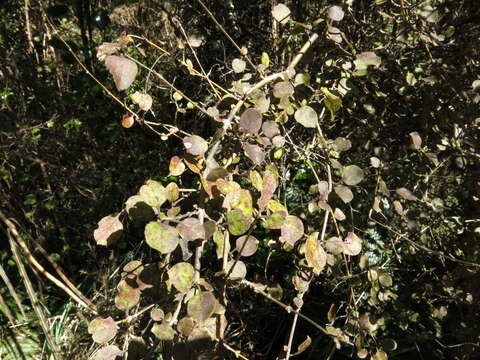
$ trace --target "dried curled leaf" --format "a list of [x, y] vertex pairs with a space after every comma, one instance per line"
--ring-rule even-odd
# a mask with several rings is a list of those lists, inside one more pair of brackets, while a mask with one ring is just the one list
[[131, 60], [120, 56], [112, 55], [105, 58], [105, 64], [107, 68], [113, 77], [116, 86], [119, 91], [128, 89], [135, 79], [138, 69], [136, 63]]

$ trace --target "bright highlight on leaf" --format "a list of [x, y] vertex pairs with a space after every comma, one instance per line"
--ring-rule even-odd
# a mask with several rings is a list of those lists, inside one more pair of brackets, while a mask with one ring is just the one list
[[123, 225], [118, 216], [115, 217], [111, 216], [106, 216], [100, 220], [98, 224], [98, 228], [94, 232], [94, 238], [97, 244], [104, 246], [109, 246], [115, 243], [122, 236], [123, 232]]

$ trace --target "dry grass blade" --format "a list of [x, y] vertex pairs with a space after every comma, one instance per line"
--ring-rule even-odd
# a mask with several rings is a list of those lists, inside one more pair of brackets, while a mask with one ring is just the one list
[[40, 324], [45, 335], [47, 341], [54, 355], [55, 359], [59, 360], [63, 359], [59, 349], [54, 341], [49, 329], [45, 315], [40, 305], [30, 280], [27, 275], [25, 267], [20, 257], [17, 246], [10, 233], [8, 235], [11, 249], [14, 256], [14, 259], [19, 271], [19, 273], [25, 285], [29, 299], [30, 299], [32, 306], [38, 318]]
[[[24, 319], [26, 316], [23, 307], [17, 294], [5, 271], [2, 265], [0, 263], [0, 277], [2, 278], [8, 289], [19, 309]], [[4, 308], [8, 310], [8, 306]]]

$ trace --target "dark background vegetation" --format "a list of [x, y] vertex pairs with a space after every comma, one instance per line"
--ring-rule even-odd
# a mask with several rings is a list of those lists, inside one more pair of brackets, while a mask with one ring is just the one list
[[[341, 1], [287, 1], [296, 24], [278, 27], [275, 33], [270, 8], [275, 1], [209, 1], [205, 2], [236, 42], [248, 48], [250, 57], [258, 64], [263, 51], [269, 54], [272, 68], [282, 70], [313, 30], [321, 35], [301, 64], [301, 69], [311, 75], [314, 89], [336, 86], [343, 73], [342, 62], [355, 59], [345, 41], [340, 46], [325, 38], [325, 16], [330, 5], [343, 5], [347, 15], [338, 26], [357, 52], [374, 50], [382, 59], [381, 67], [366, 77], [352, 77], [336, 120], [323, 126], [328, 138], [347, 137], [354, 145], [348, 153], [348, 160], [368, 169], [371, 155], [381, 158], [385, 165], [382, 170], [369, 169], [366, 184], [355, 190], [354, 225], [361, 230], [371, 265], [385, 265], [393, 279], [394, 300], [374, 304], [368, 301], [369, 281], [356, 283], [356, 291], [368, 293], [357, 306], [385, 323], [370, 340], [372, 348], [381, 347], [384, 339], [394, 339], [398, 345], [388, 356], [399, 359], [480, 359], [479, 288], [478, 266], [454, 260], [479, 263], [480, 167], [480, 7], [476, 0], [353, 1], [349, 11]], [[207, 107], [215, 104], [207, 84], [192, 76], [174, 60], [188, 54], [180, 28], [203, 37], [205, 43], [196, 52], [212, 80], [229, 87], [232, 80], [231, 61], [239, 55], [196, 1], [163, 0], [121, 1], [29, 1], [29, 35], [22, 1], [2, 0], [0, 10], [0, 211], [13, 220], [27, 245], [36, 240], [54, 257], [84, 294], [107, 308], [115, 286], [109, 278], [113, 271], [142, 252], [141, 233], [133, 229], [126, 241], [111, 250], [95, 246], [91, 235], [101, 217], [117, 212], [148, 178], [164, 180], [170, 157], [183, 152], [181, 141], [172, 137], [165, 141], [145, 127], [121, 128], [120, 122], [123, 111], [79, 65], [59, 37], [63, 37], [86, 67], [110, 89], [115, 88], [107, 70], [96, 58], [96, 47], [119, 36], [123, 32], [140, 35], [159, 44], [173, 54], [161, 57], [153, 49], [142, 45], [144, 56], [132, 55], [148, 66], [153, 66], [178, 87]], [[292, 316], [249, 290], [235, 287], [230, 295], [231, 306], [228, 334], [229, 343], [251, 359], [275, 359], [286, 343]], [[12, 257], [4, 226], [2, 222], [0, 261], [27, 312], [25, 320], [5, 285], [0, 287], [0, 294], [5, 301], [0, 314], [0, 354], [6, 359], [41, 359], [44, 340]], [[53, 318], [66, 314], [61, 321], [51, 323], [59, 344], [70, 359], [80, 359], [90, 350], [91, 340], [86, 330], [90, 316], [74, 306], [65, 294], [32, 270], [30, 275], [47, 316]], [[146, 85], [144, 78], [135, 83], [136, 90], [147, 87], [154, 100], [154, 112], [158, 119], [209, 139], [218, 125], [197, 111], [178, 112], [171, 91], [153, 79]], [[349, 286], [331, 274], [320, 277], [305, 298], [304, 314], [326, 324], [329, 305], [336, 304], [341, 318]], [[379, 172], [390, 190], [406, 186], [425, 201], [404, 204], [408, 220], [392, 211], [384, 221], [395, 233], [368, 220], [376, 188], [375, 178]], [[346, 347], [336, 351], [331, 342], [306, 323], [300, 322], [294, 348], [309, 334], [314, 342], [301, 356], [306, 359], [356, 359], [356, 350]], [[294, 266], [290, 258], [277, 256], [270, 261], [271, 280], [283, 286], [285, 299], [292, 299], [290, 279]], [[301, 208], [308, 199], [309, 180], [298, 176], [289, 185], [289, 206]], [[251, 265], [251, 278], [263, 273], [266, 255], [259, 254]], [[409, 133], [418, 132], [422, 138], [422, 151], [411, 150]], [[292, 133], [302, 146], [307, 143], [309, 134], [297, 129]], [[285, 167], [294, 174], [305, 165], [293, 159]], [[14, 326], [7, 320], [5, 304], [18, 324]], [[403, 234], [422, 247], [415, 246], [397, 234]]]

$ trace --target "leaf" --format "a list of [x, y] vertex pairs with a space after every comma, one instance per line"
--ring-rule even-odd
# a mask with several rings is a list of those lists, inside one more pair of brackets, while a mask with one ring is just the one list
[[285, 221], [287, 215], [286, 212], [282, 211], [278, 211], [273, 213], [267, 218], [266, 223], [267, 228], [272, 229], [281, 229]]
[[381, 160], [376, 157], [371, 157], [370, 160], [371, 166], [375, 168], [377, 168], [381, 166]]
[[412, 148], [415, 150], [421, 150], [422, 140], [418, 132], [412, 132], [408, 135], [410, 135], [412, 142]]
[[150, 316], [153, 321], [157, 321], [158, 322], [162, 321], [165, 317], [165, 315], [164, 311], [160, 308], [155, 308], [150, 312]]
[[139, 288], [130, 286], [126, 280], [121, 280], [117, 286], [118, 292], [115, 298], [115, 306], [120, 310], [127, 310], [133, 307], [139, 303], [140, 297], [141, 292]]
[[403, 199], [411, 201], [415, 201], [419, 199], [409, 190], [403, 187], [395, 190], [396, 194], [403, 198]]
[[132, 99], [133, 103], [137, 104], [141, 110], [146, 111], [150, 110], [152, 106], [153, 100], [151, 96], [147, 94], [141, 93], [137, 91], [134, 94], [130, 95], [131, 99]]
[[261, 129], [262, 127], [263, 134], [269, 138], [272, 138], [280, 134], [280, 130], [278, 124], [274, 121], [267, 121], [263, 123]]
[[135, 79], [138, 69], [136, 63], [131, 60], [120, 56], [112, 55], [105, 58], [105, 64], [107, 68], [113, 77], [117, 89], [120, 91], [128, 89]]
[[143, 198], [139, 195], [134, 195], [129, 198], [125, 203], [125, 207], [129, 217], [135, 221], [139, 221], [144, 222], [148, 221], [154, 218], [155, 212], [152, 207], [147, 204]]
[[216, 184], [221, 193], [225, 195], [231, 192], [233, 192], [241, 189], [239, 184], [233, 181], [229, 181], [222, 179], [217, 179]]
[[88, 333], [92, 335], [93, 341], [97, 343], [104, 343], [108, 342], [114, 338], [117, 332], [118, 327], [116, 322], [114, 321], [112, 317], [105, 318], [97, 317], [89, 323], [88, 329]]
[[236, 209], [238, 210], [227, 211], [227, 220], [229, 231], [232, 235], [242, 235], [247, 232], [251, 225], [252, 221], [251, 216], [246, 215], [243, 211]]
[[182, 238], [188, 241], [192, 241], [198, 239], [205, 239], [205, 230], [203, 224], [196, 218], [186, 218], [177, 225], [177, 229], [179, 233]]
[[146, 243], [152, 248], [158, 251], [163, 254], [168, 254], [175, 250], [179, 243], [179, 232], [173, 227], [166, 224], [155, 222], [151, 222], [146, 225], [145, 230], [145, 235]]
[[312, 342], [311, 338], [307, 335], [307, 337], [298, 347], [298, 349], [295, 355], [298, 355], [302, 353], [310, 346]]
[[201, 292], [193, 297], [188, 301], [187, 308], [187, 312], [189, 316], [198, 322], [202, 322], [208, 319], [213, 313], [216, 306], [217, 301], [214, 296], [212, 292]]
[[247, 257], [253, 255], [257, 250], [259, 242], [256, 238], [250, 235], [243, 235], [236, 240], [236, 251], [238, 251], [240, 256]]
[[235, 58], [232, 62], [232, 67], [235, 73], [241, 73], [245, 70], [246, 66], [246, 62], [241, 59]]
[[193, 136], [188, 136], [183, 139], [183, 143], [188, 153], [195, 156], [202, 155], [208, 150], [208, 143], [202, 137], [195, 135], [191, 135]]
[[265, 152], [257, 145], [246, 143], [244, 145], [243, 143], [243, 148], [247, 157], [255, 164], [258, 165], [262, 163], [264, 161], [265, 157]]
[[333, 149], [338, 152], [341, 152], [346, 151], [350, 149], [352, 145], [350, 141], [350, 140], [347, 139], [343, 137], [339, 137], [335, 139], [333, 145]]
[[366, 66], [370, 66], [370, 65], [378, 67], [381, 63], [381, 58], [377, 56], [374, 52], [363, 52], [361, 53], [356, 55], [356, 60], [357, 60], [362, 63]]
[[350, 165], [345, 167], [344, 166], [342, 180], [347, 185], [352, 186], [356, 185], [362, 181], [364, 177], [364, 173], [363, 170], [359, 167], [355, 165]]
[[287, 97], [293, 95], [294, 91], [294, 89], [290, 82], [284, 81], [280, 82], [278, 82], [274, 85], [273, 90], [273, 96], [280, 99], [281, 98]]
[[339, 110], [342, 106], [342, 99], [338, 96], [334, 94], [328, 89], [324, 87], [320, 88], [326, 97], [324, 101], [325, 106], [330, 110], [332, 119], [333, 120], [334, 113]]
[[[229, 274], [228, 278], [233, 280], [237, 279], [241, 279], [245, 278], [247, 271], [245, 264], [242, 261], [238, 260], [230, 260], [228, 262], [225, 270], [227, 274]], [[233, 271], [232, 269], [233, 266]]]
[[342, 185], [338, 185], [334, 187], [335, 194], [336, 193], [344, 203], [348, 203], [352, 201], [354, 197], [352, 192], [349, 187]]
[[275, 176], [271, 171], [267, 170], [266, 170], [263, 177], [262, 186], [261, 196], [258, 201], [258, 206], [260, 210], [263, 210], [275, 192], [275, 191], [277, 187], [277, 182]]
[[122, 116], [121, 124], [123, 128], [130, 128], [134, 125], [135, 121], [134, 115], [128, 112], [129, 113], [127, 113], [123, 115]]
[[346, 217], [342, 210], [338, 208], [336, 208], [333, 215], [334, 215], [335, 219], [339, 221], [342, 221], [346, 219]]
[[278, 4], [272, 8], [272, 14], [275, 20], [284, 25], [284, 24], [288, 23], [291, 14], [290, 10], [286, 5], [282, 4]]
[[165, 201], [167, 201], [166, 193], [165, 189], [159, 182], [152, 180], [148, 180], [145, 185], [142, 186], [139, 191], [139, 194], [142, 198], [149, 206], [154, 207], [161, 207]]
[[371, 359], [374, 360], [388, 360], [388, 356], [387, 355], [382, 349], [378, 349], [374, 355], [373, 355]]
[[202, 36], [197, 34], [193, 34], [188, 37], [188, 44], [192, 47], [196, 48], [201, 46], [203, 42], [203, 38]]
[[319, 274], [322, 271], [326, 264], [326, 254], [320, 243], [317, 239], [318, 239], [318, 232], [315, 232], [307, 237], [306, 244], [305, 255], [307, 262], [308, 266], [312, 267], [315, 274]]
[[183, 335], [187, 337], [191, 334], [195, 326], [195, 324], [194, 320], [190, 317], [185, 317], [181, 319], [180, 319], [176, 327], [177, 331], [178, 331]]
[[94, 238], [97, 244], [103, 246], [109, 246], [115, 243], [122, 236], [123, 232], [123, 225], [118, 216], [115, 217], [111, 216], [106, 216], [100, 220], [98, 224], [98, 228], [94, 232]]
[[328, 18], [333, 21], [341, 21], [344, 17], [344, 12], [340, 6], [333, 6], [329, 8], [327, 15]]
[[362, 247], [362, 241], [357, 235], [350, 231], [344, 241], [343, 252], [347, 255], [354, 256], [358, 255], [361, 251]]
[[229, 210], [233, 209], [233, 210], [237, 209], [242, 211], [246, 216], [252, 216], [253, 214], [252, 197], [249, 191], [245, 189], [241, 189], [234, 192], [227, 194], [224, 201], [223, 206]]
[[[219, 259], [223, 258], [224, 250], [224, 246], [225, 244], [227, 248], [225, 252], [227, 254], [228, 254], [230, 250], [230, 243], [227, 238], [227, 242], [226, 240], [225, 242], [224, 235], [221, 231], [216, 231], [213, 236], [213, 240], [216, 245], [216, 250], [217, 258]], [[228, 233], [225, 234], [228, 236]]]
[[113, 345], [109, 345], [102, 348], [97, 352], [95, 353], [94, 360], [114, 360], [118, 357], [122, 356], [124, 352], [120, 350], [117, 346]]
[[168, 323], [164, 321], [160, 324], [156, 323], [152, 326], [151, 332], [160, 340], [165, 341], [169, 341], [173, 340], [175, 335], [175, 331], [172, 328]]
[[318, 116], [315, 110], [309, 106], [304, 106], [298, 109], [297, 109], [294, 116], [295, 120], [305, 127], [308, 128], [316, 128], [316, 127], [318, 123]]
[[279, 211], [287, 212], [287, 210], [282, 204], [275, 200], [269, 200], [269, 201], [267, 205], [268, 210], [269, 210], [273, 213]]
[[304, 231], [304, 227], [301, 219], [297, 217], [292, 215], [287, 215], [281, 229], [281, 235], [279, 241], [283, 243], [286, 242], [293, 246], [294, 246], [297, 241], [303, 236]]
[[245, 110], [241, 116], [239, 122], [239, 129], [244, 132], [252, 134], [257, 134], [262, 126], [262, 114], [257, 110], [253, 108], [248, 108], [250, 109]]
[[328, 25], [327, 38], [335, 42], [336, 43], [341, 43], [343, 40], [341, 31], [337, 27], [329, 26]]
[[179, 197], [179, 188], [177, 184], [173, 182], [170, 182], [165, 189], [165, 191], [167, 199], [168, 200], [171, 202], [175, 202]]
[[261, 63], [266, 67], [268, 67], [270, 63], [269, 55], [265, 52], [262, 52], [261, 59]]
[[176, 264], [171, 268], [168, 271], [169, 280], [174, 287], [181, 293], [186, 293], [190, 289], [193, 284], [195, 271], [193, 267], [190, 263], [182, 262]]
[[251, 171], [249, 171], [249, 178], [251, 183], [255, 188], [257, 190], [261, 192], [262, 190], [262, 181], [263, 181], [261, 176], [257, 171], [253, 170]]
[[272, 140], [272, 144], [277, 148], [281, 148], [285, 145], [286, 141], [286, 140], [283, 136], [277, 135]]

